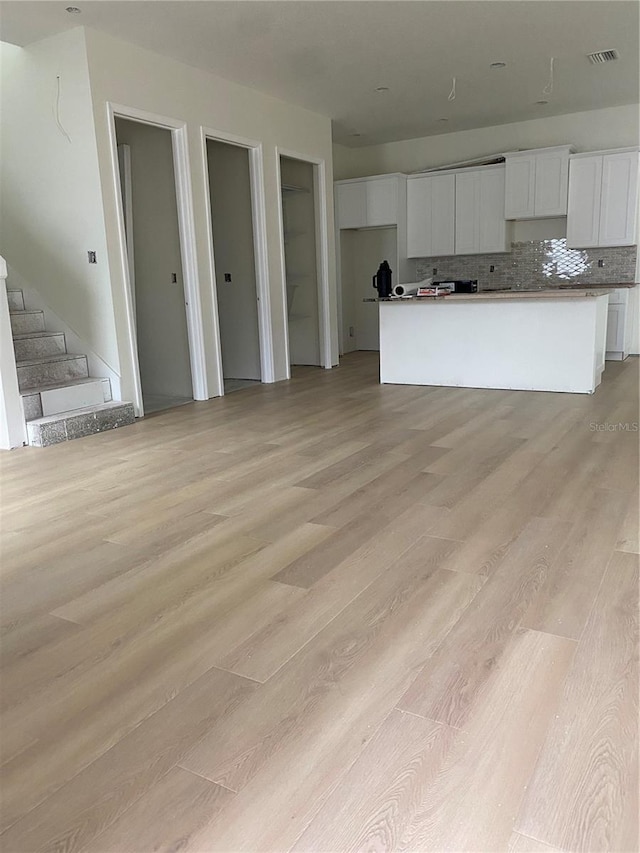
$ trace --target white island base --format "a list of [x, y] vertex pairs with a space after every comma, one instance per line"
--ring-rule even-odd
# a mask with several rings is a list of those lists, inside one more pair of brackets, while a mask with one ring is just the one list
[[593, 393], [599, 384], [604, 367], [608, 297], [606, 291], [496, 293], [380, 302], [380, 383], [583, 393]]

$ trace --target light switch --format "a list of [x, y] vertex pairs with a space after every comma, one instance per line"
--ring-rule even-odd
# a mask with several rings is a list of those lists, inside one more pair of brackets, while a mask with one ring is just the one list
[[224, 281], [228, 283], [231, 283], [232, 281], [232, 277], [231, 273], [224, 273]]

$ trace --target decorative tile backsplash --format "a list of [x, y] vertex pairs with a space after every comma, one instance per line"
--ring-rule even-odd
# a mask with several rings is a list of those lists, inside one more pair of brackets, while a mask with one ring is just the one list
[[[457, 279], [477, 279], [479, 289], [529, 289], [533, 287], [557, 287], [571, 282], [592, 284], [633, 281], [635, 277], [637, 247], [625, 247], [585, 249], [568, 249], [564, 238], [547, 240], [512, 243], [511, 253], [458, 256], [444, 256], [417, 259], [417, 281], [432, 276], [434, 280]], [[437, 273], [433, 275], [433, 268], [437, 268]], [[597, 265], [600, 260], [604, 266]]]

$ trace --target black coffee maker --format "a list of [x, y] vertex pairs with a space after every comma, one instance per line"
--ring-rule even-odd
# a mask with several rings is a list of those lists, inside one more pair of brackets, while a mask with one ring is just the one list
[[378, 298], [387, 298], [391, 296], [392, 292], [392, 271], [389, 265], [388, 261], [384, 260], [381, 264], [377, 272], [373, 277], [373, 288], [377, 289], [378, 293]]

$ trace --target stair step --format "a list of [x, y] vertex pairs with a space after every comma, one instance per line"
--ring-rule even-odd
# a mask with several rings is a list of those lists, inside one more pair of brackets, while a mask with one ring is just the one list
[[43, 417], [100, 404], [111, 401], [111, 387], [109, 379], [88, 377], [74, 380], [61, 384], [47, 384], [26, 389], [21, 392], [24, 415], [27, 422]]
[[9, 309], [11, 311], [21, 311], [25, 310], [24, 299], [22, 290], [7, 290], [7, 294]]
[[109, 402], [76, 410], [72, 412], [65, 412], [54, 415], [33, 420], [27, 423], [27, 429], [29, 444], [38, 447], [44, 447], [109, 430], [134, 423], [135, 419], [133, 405], [129, 403], [117, 402]]
[[43, 331], [45, 330], [44, 317], [44, 312], [40, 310], [34, 310], [32, 311], [10, 311], [10, 319], [12, 331], [14, 335], [24, 333]]
[[64, 384], [69, 380], [88, 377], [88, 367], [86, 355], [65, 353], [54, 356], [27, 359], [16, 363], [19, 387], [21, 391], [43, 385]]
[[32, 332], [13, 336], [15, 357], [17, 361], [20, 361], [66, 353], [66, 345], [64, 333], [56, 332]]

